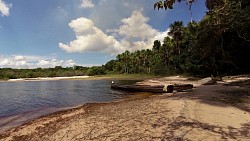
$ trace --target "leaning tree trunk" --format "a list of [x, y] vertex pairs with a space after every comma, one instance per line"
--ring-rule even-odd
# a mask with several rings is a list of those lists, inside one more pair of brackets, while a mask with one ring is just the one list
[[190, 17], [190, 23], [193, 23], [192, 10], [192, 4], [193, 3], [189, 4]]

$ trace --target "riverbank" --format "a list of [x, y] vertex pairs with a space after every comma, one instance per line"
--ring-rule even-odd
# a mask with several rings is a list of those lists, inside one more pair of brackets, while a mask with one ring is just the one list
[[37, 119], [8, 131], [0, 135], [0, 141], [13, 140], [248, 140], [250, 136], [250, 99], [249, 95], [250, 91], [249, 84], [250, 80], [250, 76], [236, 76], [226, 77], [215, 85], [200, 85], [208, 80], [195, 80], [177, 76], [175, 77], [166, 77], [146, 80], [140, 84], [159, 84], [166, 83], [170, 84], [177, 83], [193, 83], [196, 88], [186, 92], [180, 92], [171, 94], [155, 95], [146, 98], [142, 98], [126, 100], [116, 102], [106, 103], [86, 104], [80, 107], [51, 114]]
[[91, 76], [73, 76], [69, 77], [46, 77], [30, 78], [26, 78], [10, 79], [2, 82], [18, 82], [22, 81], [20, 82], [25, 81], [48, 81], [53, 80], [53, 81], [57, 80], [61, 80], [76, 79], [86, 79], [90, 77]]

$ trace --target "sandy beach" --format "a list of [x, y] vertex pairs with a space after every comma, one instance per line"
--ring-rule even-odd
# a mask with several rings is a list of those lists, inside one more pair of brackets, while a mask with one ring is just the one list
[[147, 84], [151, 85], [166, 84], [184, 84], [189, 83], [194, 84], [195, 88], [184, 92], [177, 92], [155, 95], [145, 98], [136, 98], [106, 103], [98, 103], [88, 104], [75, 108], [54, 113], [34, 120], [0, 134], [0, 141], [8, 141], [13, 140], [20, 141], [24, 140], [35, 141], [62, 141], [77, 140], [81, 141], [94, 140], [115, 140], [119, 141], [128, 140], [157, 140], [161, 141], [166, 140], [205, 140], [209, 141], [214, 140], [241, 140], [246, 141], [250, 140], [250, 75], [243, 75], [241, 76], [231, 76], [225, 77], [220, 81], [213, 85], [201, 85], [209, 82], [209, 78], [198, 80], [179, 76], [150, 79], [141, 82], [138, 84]]
[[86, 79], [91, 77], [89, 76], [73, 76], [69, 77], [46, 77], [30, 78], [22, 78], [14, 79], [10, 79], [6, 81], [2, 81], [5, 82], [15, 82], [30, 81], [45, 81], [58, 80], [62, 80], [77, 79]]

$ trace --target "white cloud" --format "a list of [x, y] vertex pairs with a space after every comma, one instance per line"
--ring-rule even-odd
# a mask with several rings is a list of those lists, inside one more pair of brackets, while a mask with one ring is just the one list
[[8, 59], [4, 59], [0, 61], [0, 66], [4, 65], [3, 66], [10, 64]]
[[0, 12], [2, 16], [9, 16], [9, 11], [12, 6], [11, 4], [7, 4], [2, 0], [0, 0]]
[[18, 56], [14, 56], [14, 60], [19, 61], [25, 60], [25, 57], [21, 55], [16, 55]]
[[161, 32], [157, 32], [157, 33], [153, 39], [155, 41], [156, 40], [163, 41], [165, 37], [169, 36], [168, 33], [170, 30], [171, 29], [167, 29], [167, 31]]
[[0, 68], [40, 68], [52, 68], [56, 66], [69, 67], [71, 67], [75, 65], [79, 65], [80, 64], [76, 64], [72, 59], [66, 60], [60, 60], [55, 57], [47, 56], [31, 56], [17, 55], [13, 55], [11, 56], [0, 56]]
[[59, 47], [67, 52], [72, 53], [95, 52], [101, 52], [109, 54], [116, 54], [126, 51], [124, 50], [134, 51], [144, 49], [151, 49], [153, 44], [154, 40], [158, 40], [162, 41], [167, 36], [167, 32], [160, 32], [152, 27], [147, 23], [149, 18], [142, 15], [142, 10], [133, 11], [131, 16], [120, 20], [121, 24], [118, 29], [114, 29], [108, 30], [108, 33], [103, 32], [102, 30], [95, 26], [94, 22], [87, 18], [81, 17], [77, 19], [73, 20], [69, 23], [69, 27], [75, 32], [76, 39], [66, 44], [62, 43], [59, 43]]
[[95, 6], [91, 0], [81, 0], [81, 4], [80, 7], [85, 8], [91, 8]]
[[157, 30], [152, 27], [147, 23], [149, 19], [150, 18], [146, 17], [142, 14], [143, 10], [136, 10], [138, 11], [133, 11], [131, 16], [127, 18], [122, 19], [121, 21], [122, 25], [117, 29], [113, 30], [109, 30], [112, 32], [113, 31], [114, 33], [112, 34], [117, 34], [121, 36], [123, 38], [120, 42], [123, 47], [126, 47], [126, 50], [128, 50], [132, 52], [138, 50], [147, 49], [151, 49], [155, 40], [158, 40], [163, 41], [166, 36], [168, 36], [167, 34], [168, 32], [167, 31], [163, 32], [161, 32]]
[[77, 52], [91, 52], [98, 51], [96, 52], [114, 53], [120, 50], [121, 48], [120, 44], [119, 43], [114, 37], [115, 36], [110, 36], [106, 34], [101, 30], [99, 28], [95, 27], [93, 22], [89, 19], [82, 17], [75, 20], [72, 20], [68, 25], [72, 28], [76, 35], [76, 39], [67, 44], [61, 43], [59, 43], [59, 47], [66, 51], [70, 53]]
[[155, 36], [157, 32], [158, 31], [154, 29], [146, 22], [150, 19], [148, 17], [144, 17], [142, 14], [142, 11], [134, 11], [131, 16], [132, 17], [126, 18], [125, 18], [121, 20], [122, 24], [117, 31], [119, 34], [124, 36], [128, 38], [139, 38], [143, 40], [151, 38]]
[[[118, 28], [121, 19], [127, 17], [131, 16], [131, 14], [132, 12], [141, 8], [145, 8], [145, 13], [149, 13], [147, 12], [154, 10], [153, 9], [152, 5], [150, 5], [148, 0], [102, 0], [98, 0], [100, 1], [96, 2], [95, 9], [92, 11], [91, 11], [89, 16], [88, 17], [94, 22], [97, 27], [104, 31], [108, 30], [106, 29], [111, 29]], [[152, 13], [151, 11], [150, 13], [152, 15], [156, 15], [153, 13], [158, 13], [156, 12]]]
[[72, 20], [69, 24], [69, 25], [73, 30], [76, 34], [77, 35], [91, 34], [95, 34], [96, 31], [95, 30], [94, 23], [89, 19], [81, 17], [82, 18], [75, 19], [77, 20]]

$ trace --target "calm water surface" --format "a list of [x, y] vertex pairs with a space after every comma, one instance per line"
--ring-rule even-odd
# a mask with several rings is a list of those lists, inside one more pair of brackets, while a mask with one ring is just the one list
[[[103, 102], [110, 102], [118, 99], [127, 98], [131, 98], [130, 94], [123, 92], [113, 90], [110, 88], [111, 80], [57, 80], [55, 81], [35, 81], [13, 82], [0, 82], [0, 133], [1, 133], [11, 128], [22, 124], [40, 116], [48, 114], [54, 112], [82, 105], [86, 103]], [[116, 81], [116, 83], [125, 84], [132, 84], [137, 81]], [[133, 94], [132, 98], [138, 96]]]
[[[100, 102], [109, 102], [117, 99], [124, 98], [127, 94], [118, 91], [110, 90], [110, 80], [59, 80], [57, 81], [37, 81], [15, 82], [0, 82], [0, 118], [37, 111], [44, 110], [52, 108], [60, 108], [71, 107], [81, 105], [85, 103]], [[133, 81], [128, 83], [134, 83]]]

